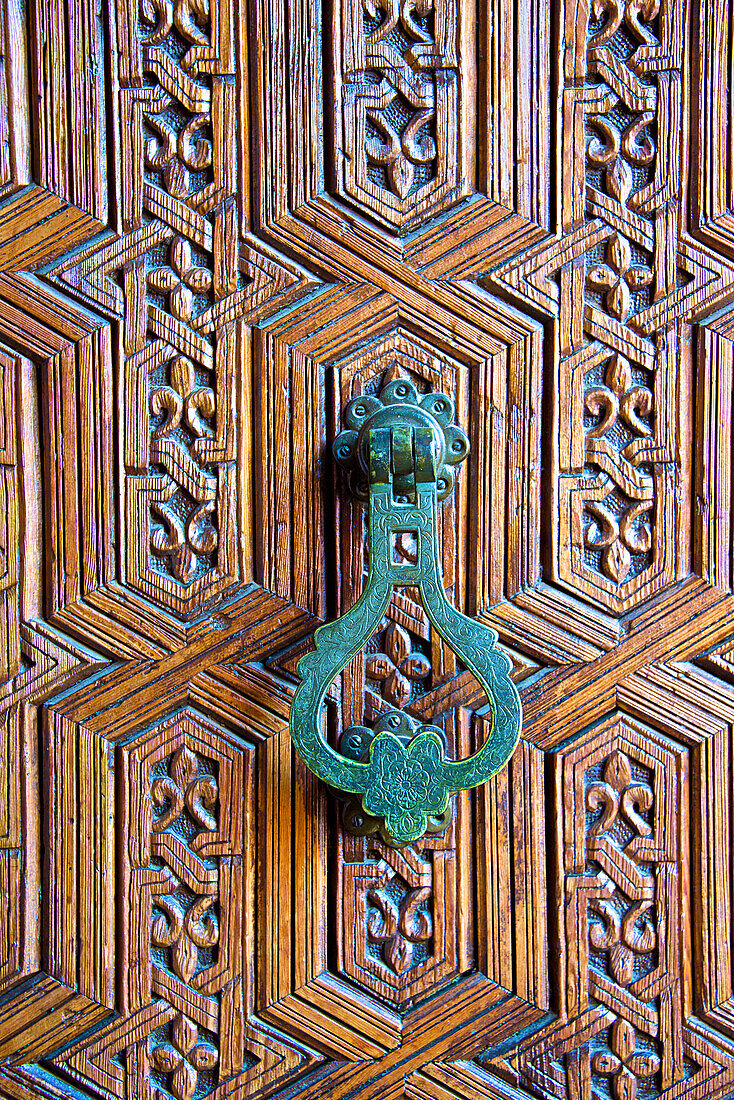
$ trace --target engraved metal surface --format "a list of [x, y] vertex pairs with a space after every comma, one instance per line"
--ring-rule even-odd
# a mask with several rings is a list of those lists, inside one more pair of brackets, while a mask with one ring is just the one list
[[[301, 681], [292, 704], [290, 723], [293, 740], [303, 760], [315, 774], [337, 790], [359, 795], [365, 815], [385, 822], [380, 831], [389, 843], [400, 846], [413, 842], [447, 812], [450, 793], [482, 784], [506, 764], [518, 740], [521, 721], [520, 698], [510, 676], [510, 660], [496, 648], [497, 633], [483, 623], [466, 617], [448, 602], [441, 579], [437, 529], [438, 501], [449, 494], [454, 484], [453, 468], [468, 454], [468, 439], [452, 422], [453, 403], [441, 393], [420, 397], [410, 382], [399, 378], [385, 387], [380, 398], [360, 397], [350, 402], [345, 409], [345, 429], [334, 442], [335, 459], [350, 471], [350, 484], [356, 495], [369, 500], [370, 569], [365, 590], [353, 607], [334, 622], [323, 625], [315, 632], [315, 650], [304, 655], [297, 666]], [[396, 734], [402, 731], [400, 711], [391, 713], [373, 737], [368, 729], [354, 728], [370, 742], [367, 761], [347, 757], [330, 746], [322, 732], [321, 709], [329, 685], [374, 633], [386, 611], [394, 587], [409, 586], [417, 590], [432, 625], [479, 681], [486, 693], [492, 715], [492, 727], [481, 749], [465, 760], [448, 760], [440, 730], [419, 725], [408, 744]], [[407, 531], [416, 539], [418, 550], [416, 562], [393, 561], [394, 539]]]

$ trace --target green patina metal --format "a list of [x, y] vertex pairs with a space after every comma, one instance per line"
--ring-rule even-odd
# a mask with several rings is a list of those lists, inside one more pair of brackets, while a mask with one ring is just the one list
[[[344, 411], [346, 428], [334, 442], [335, 457], [351, 474], [351, 486], [356, 496], [369, 501], [369, 573], [365, 590], [353, 607], [337, 620], [315, 630], [315, 650], [304, 655], [297, 666], [301, 681], [291, 707], [290, 727], [294, 743], [307, 766], [331, 787], [360, 796], [365, 814], [384, 821], [383, 836], [399, 847], [416, 840], [446, 813], [451, 793], [483, 784], [507, 762], [517, 744], [521, 722], [521, 703], [510, 675], [511, 661], [496, 647], [497, 633], [485, 624], [464, 616], [449, 603], [442, 585], [437, 524], [439, 501], [450, 493], [454, 482], [453, 468], [468, 453], [468, 439], [452, 422], [453, 404], [442, 393], [419, 396], [410, 382], [401, 379], [389, 384], [378, 398], [364, 397], [352, 400]], [[429, 621], [481, 684], [487, 695], [493, 723], [481, 750], [464, 760], [448, 760], [441, 731], [431, 726], [407, 726], [400, 711], [384, 716], [374, 733], [360, 726], [347, 731], [362, 739], [368, 759], [355, 759], [331, 748], [322, 731], [321, 711], [329, 685], [376, 631], [388, 607], [393, 588], [409, 585], [418, 590]], [[409, 531], [417, 540], [416, 562], [393, 561], [393, 538]]]

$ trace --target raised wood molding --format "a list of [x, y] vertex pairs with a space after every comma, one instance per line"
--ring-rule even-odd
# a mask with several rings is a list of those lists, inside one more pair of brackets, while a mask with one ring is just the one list
[[[15, 1100], [238, 1100], [246, 1096], [341, 1100], [590, 1100], [594, 1096], [716, 1100], [734, 1089], [734, 1009], [731, 883], [734, 614], [731, 535], [734, 290], [729, 0], [583, 0], [333, 0], [102, 0], [7, 0], [0, 10], [0, 976], [0, 1093]], [[364, 518], [338, 479], [329, 452], [346, 401], [399, 376], [450, 394], [471, 441], [470, 465], [441, 514], [441, 565], [451, 600], [496, 628], [524, 702], [522, 740], [509, 766], [476, 794], [460, 796], [448, 831], [402, 852], [344, 831], [336, 799], [304, 769], [287, 732], [297, 664], [318, 625], [348, 607], [365, 583]], [[406, 591], [393, 601], [374, 639], [328, 694], [329, 734], [402, 702], [413, 716], [443, 725], [452, 749], [466, 754], [486, 736], [486, 701]]]

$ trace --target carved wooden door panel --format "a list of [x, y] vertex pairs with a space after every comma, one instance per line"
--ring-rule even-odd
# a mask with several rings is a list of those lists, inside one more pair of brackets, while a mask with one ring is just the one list
[[[324, 1100], [653, 1099], [724, 1097], [734, 1090], [731, 861], [734, 616], [731, 545], [734, 250], [729, 0], [289, 0], [4, 0], [0, 81], [0, 665], [0, 1095], [18, 1100], [193, 1100], [275, 1096]], [[523, 700], [522, 740], [509, 765], [477, 793], [458, 795], [449, 829], [402, 849], [346, 831], [336, 798], [302, 766], [287, 731], [297, 663], [318, 624], [350, 607], [366, 573], [364, 509], [352, 500], [329, 455], [346, 401], [398, 379], [451, 395], [472, 452], [440, 519], [443, 577], [453, 603], [497, 629]], [[453, 753], [466, 755], [487, 733], [486, 700], [407, 590], [396, 595], [376, 635], [329, 694], [328, 735], [398, 707], [444, 728]], [[408, 537], [395, 550], [408, 562], [417, 550]]]

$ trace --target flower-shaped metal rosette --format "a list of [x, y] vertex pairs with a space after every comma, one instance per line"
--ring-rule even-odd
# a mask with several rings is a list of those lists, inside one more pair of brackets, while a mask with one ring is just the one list
[[355, 816], [354, 800], [349, 800], [347, 828], [360, 835], [372, 832], [381, 832], [384, 840], [394, 846], [402, 846], [426, 832], [435, 833], [445, 830], [451, 819], [449, 792], [442, 780], [440, 764], [445, 757], [445, 735], [439, 727], [420, 724], [404, 711], [391, 710], [381, 716], [372, 730], [363, 726], [354, 726], [344, 731], [340, 743], [340, 750], [348, 758], [370, 763], [369, 783], [361, 796], [362, 813]]
[[[455, 479], [453, 468], [465, 458], [469, 449], [469, 441], [463, 430], [451, 422], [455, 411], [452, 399], [441, 393], [420, 394], [408, 379], [396, 379], [383, 388], [379, 397], [367, 395], [352, 399], [344, 409], [344, 428], [334, 440], [333, 453], [338, 463], [349, 472], [350, 492], [360, 500], [367, 501], [369, 494], [369, 430], [381, 427], [429, 427], [433, 438], [437, 497], [442, 500], [452, 492]], [[393, 488], [397, 497], [411, 498], [415, 491], [415, 470], [408, 474], [393, 476]]]

